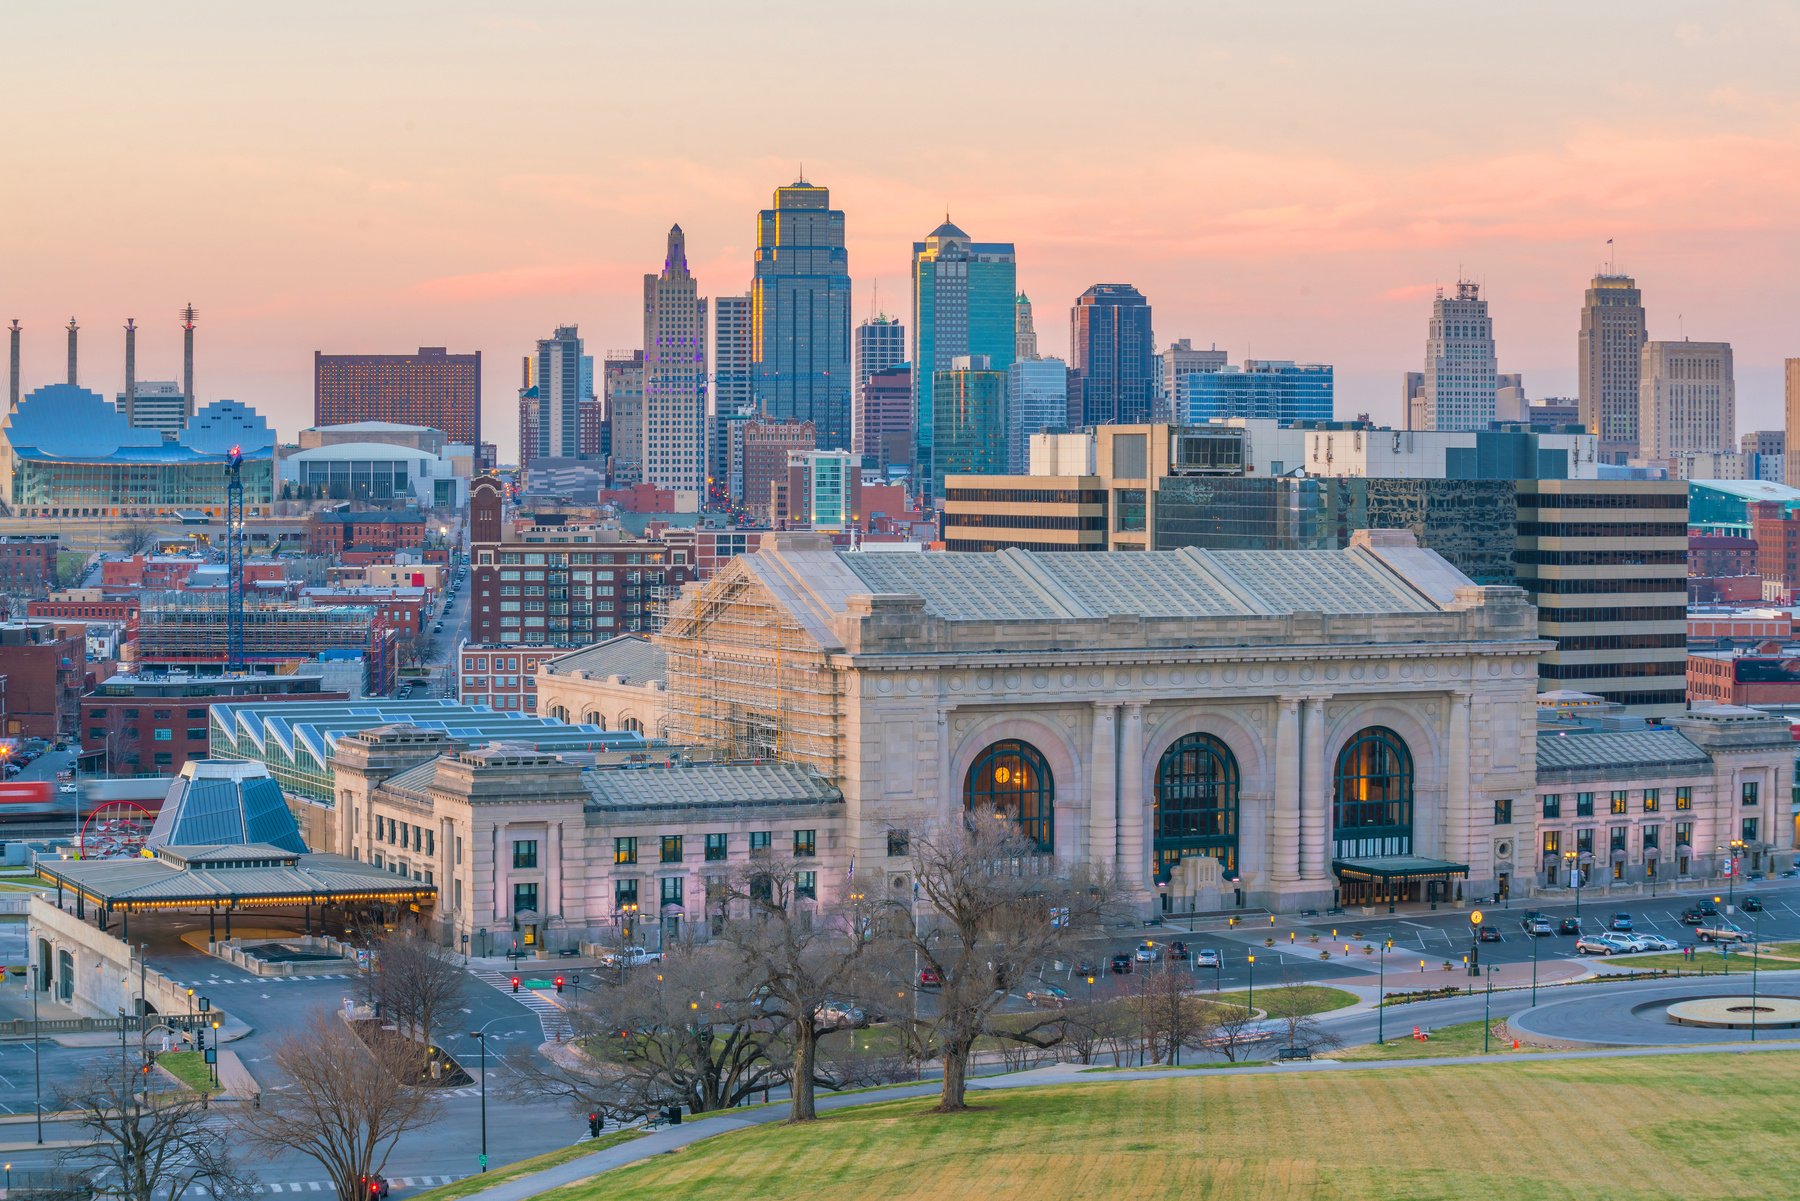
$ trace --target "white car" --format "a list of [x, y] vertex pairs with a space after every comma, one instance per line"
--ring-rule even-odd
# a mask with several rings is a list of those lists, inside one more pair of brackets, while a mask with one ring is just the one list
[[1660, 935], [1639, 933], [1634, 936], [1636, 941], [1641, 944], [1639, 949], [1649, 951], [1672, 951], [1679, 950], [1681, 945], [1677, 940]]
[[1194, 962], [1196, 968], [1218, 968], [1220, 963], [1219, 953], [1216, 949], [1202, 948], [1194, 951]]

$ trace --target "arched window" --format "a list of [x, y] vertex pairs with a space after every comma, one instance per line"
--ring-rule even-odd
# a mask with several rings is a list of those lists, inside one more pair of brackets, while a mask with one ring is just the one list
[[965, 780], [965, 808], [977, 818], [999, 817], [1012, 821], [1020, 835], [1033, 841], [1041, 852], [1052, 853], [1054, 846], [1054, 780], [1048, 764], [1036, 747], [1021, 741], [1005, 740], [986, 747], [970, 767]]
[[1239, 806], [1239, 768], [1231, 751], [1221, 740], [1209, 734], [1191, 733], [1178, 740], [1161, 756], [1154, 787], [1154, 849], [1157, 879], [1165, 882], [1181, 858], [1207, 854], [1219, 860], [1227, 876], [1237, 874]]
[[642, 732], [642, 725], [640, 720], [634, 717], [626, 717], [621, 719], [619, 727], [621, 731], [632, 732]]
[[568, 721], [568, 713], [567, 708], [559, 704], [551, 707], [549, 716], [556, 720], [566, 722]]
[[605, 718], [597, 711], [590, 710], [584, 715], [582, 720], [583, 724], [590, 724], [596, 726], [603, 731], [607, 729]]
[[1414, 787], [1413, 759], [1403, 739], [1386, 727], [1368, 727], [1355, 734], [1339, 754], [1335, 772], [1334, 836], [1336, 857], [1350, 859], [1411, 854]]

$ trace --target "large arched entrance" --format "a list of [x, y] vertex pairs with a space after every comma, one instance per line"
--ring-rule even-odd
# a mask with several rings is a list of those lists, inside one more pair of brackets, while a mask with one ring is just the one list
[[1019, 740], [1005, 740], [988, 745], [974, 760], [965, 777], [965, 809], [974, 816], [1010, 820], [1021, 836], [1032, 841], [1046, 855], [1054, 851], [1054, 781], [1049, 765], [1040, 751], [1030, 744]]
[[1238, 874], [1239, 768], [1234, 755], [1222, 741], [1210, 734], [1192, 733], [1179, 738], [1162, 756], [1157, 767], [1153, 797], [1155, 881], [1166, 884], [1175, 865], [1183, 858], [1207, 855], [1219, 860], [1226, 876]]
[[[1335, 861], [1365, 861], [1410, 856], [1413, 848], [1414, 762], [1406, 742], [1390, 728], [1374, 726], [1357, 731], [1345, 744], [1337, 758], [1334, 774], [1333, 834]], [[1342, 886], [1341, 903], [1365, 905], [1419, 900], [1419, 881], [1385, 878], [1349, 879], [1340, 871]]]

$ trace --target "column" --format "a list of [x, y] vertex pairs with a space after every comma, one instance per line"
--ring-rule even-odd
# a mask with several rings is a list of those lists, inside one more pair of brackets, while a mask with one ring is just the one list
[[1300, 812], [1300, 877], [1306, 883], [1323, 884], [1327, 879], [1330, 832], [1326, 785], [1324, 697], [1311, 696], [1303, 698], [1301, 711]]
[[1301, 825], [1299, 777], [1301, 759], [1299, 697], [1284, 696], [1279, 698], [1273, 750], [1275, 761], [1270, 847], [1270, 877], [1276, 884], [1292, 884], [1300, 879], [1299, 860]]
[[1147, 889], [1147, 869], [1146, 831], [1148, 822], [1143, 787], [1144, 732], [1143, 727], [1143, 705], [1125, 704], [1120, 733], [1118, 809], [1119, 830], [1118, 843], [1119, 883], [1121, 891], [1127, 897], [1142, 897]]
[[1451, 862], [1470, 863], [1470, 833], [1474, 824], [1470, 806], [1470, 720], [1471, 694], [1459, 690], [1450, 695], [1449, 729], [1445, 812], [1443, 825], [1444, 853]]
[[1118, 808], [1118, 779], [1116, 749], [1119, 704], [1097, 702], [1091, 706], [1091, 746], [1088, 770], [1088, 862], [1106, 868], [1116, 862], [1119, 821]]

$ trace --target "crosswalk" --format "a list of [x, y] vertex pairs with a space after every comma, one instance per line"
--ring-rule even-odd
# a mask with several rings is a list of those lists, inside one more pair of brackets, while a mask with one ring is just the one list
[[324, 974], [259, 977], [255, 976], [199, 978], [173, 981], [178, 987], [192, 987], [196, 989], [237, 985], [263, 985], [293, 983], [307, 983], [325, 980], [343, 980], [355, 978], [353, 973], [322, 973]]
[[[335, 1187], [330, 1180], [302, 1180], [258, 1183], [250, 1190], [257, 1195], [276, 1195], [310, 1193], [335, 1193]], [[389, 1178], [390, 1189], [422, 1188], [452, 1184], [466, 1177], [459, 1175], [420, 1175]], [[209, 1191], [205, 1185], [196, 1184], [187, 1190], [191, 1194], [209, 1195]]]
[[485, 970], [477, 970], [472, 973], [476, 978], [498, 990], [507, 993], [537, 1016], [543, 1031], [544, 1040], [548, 1042], [565, 1041], [573, 1036], [573, 1028], [566, 1011], [556, 1000], [539, 990], [522, 988], [515, 994], [511, 988], [512, 974]]

